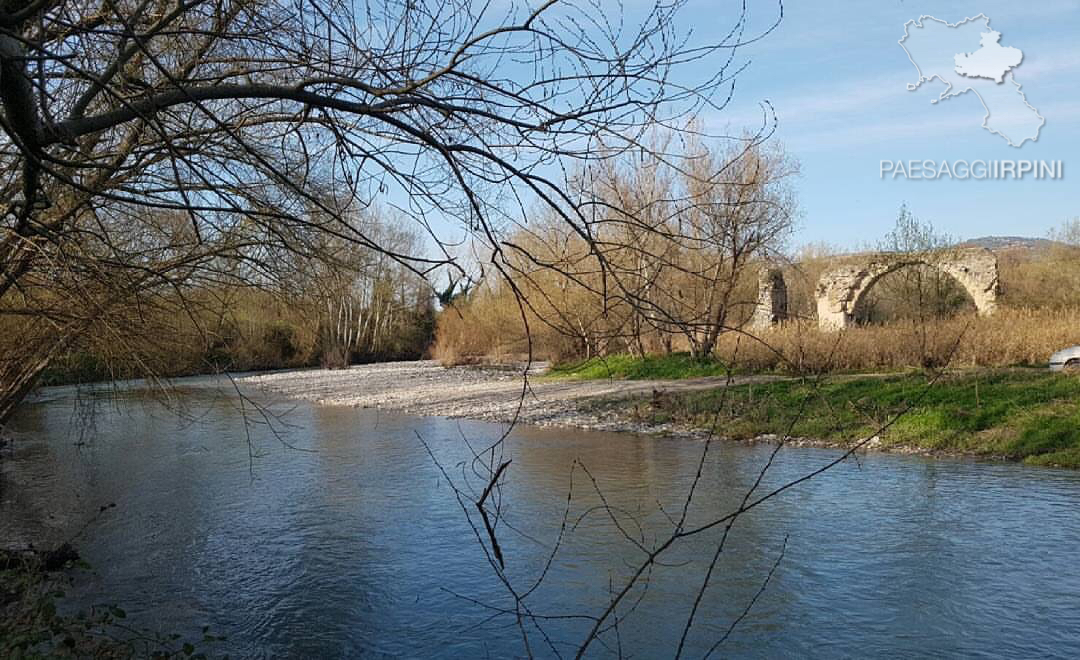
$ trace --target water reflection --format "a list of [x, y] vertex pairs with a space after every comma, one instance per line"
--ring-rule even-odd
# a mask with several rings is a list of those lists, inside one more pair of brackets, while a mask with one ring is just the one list
[[[72, 398], [61, 396], [25, 409], [17, 421], [21, 441], [4, 465], [0, 531], [10, 537], [34, 533], [62, 539], [105, 503], [117, 502], [118, 508], [89, 527], [80, 547], [94, 568], [72, 597], [80, 604], [120, 600], [139, 625], [184, 633], [209, 625], [229, 636], [227, 651], [239, 656], [328, 657], [352, 655], [439, 656], [517, 655], [522, 652], [518, 631], [461, 596], [503, 608], [513, 604], [488, 565], [456, 499], [427, 450], [457, 479], [469, 472], [467, 440], [481, 446], [502, 431], [491, 425], [342, 408], [273, 403], [273, 410], [288, 411], [285, 445], [257, 415], [244, 416], [228, 393], [203, 385], [182, 395], [183, 417], [131, 391], [96, 407], [95, 432], [87, 437], [73, 430]], [[786, 556], [754, 610], [722, 648], [724, 655], [1073, 655], [1080, 650], [1080, 568], [1073, 555], [1080, 540], [1080, 475], [1072, 472], [895, 456], [866, 456], [785, 494], [737, 521], [689, 642], [696, 656], [720, 637], [757, 591], [788, 537]], [[520, 428], [506, 446], [513, 463], [501, 492], [506, 524], [500, 529], [511, 578], [524, 586], [542, 570], [558, 532], [574, 475], [569, 520], [574, 523], [543, 585], [528, 600], [534, 611], [548, 614], [595, 613], [607, 604], [609, 582], [618, 585], [643, 558], [603, 510], [585, 466], [614, 508], [621, 524], [649, 548], [669, 532], [701, 457], [701, 443], [628, 435]], [[670, 655], [719, 534], [720, 528], [680, 545], [651, 575], [643, 600], [620, 631], [622, 645], [644, 656]], [[767, 448], [717, 444], [710, 452], [688, 520], [697, 524], [732, 510], [769, 456]], [[829, 461], [835, 451], [784, 450], [761, 488], [767, 490]], [[560, 619], [543, 624], [560, 653], [583, 635], [587, 622]], [[533, 652], [553, 655], [533, 628]]]

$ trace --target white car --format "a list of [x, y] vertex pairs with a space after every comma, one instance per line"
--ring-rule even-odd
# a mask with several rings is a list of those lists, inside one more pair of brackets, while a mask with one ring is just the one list
[[1080, 345], [1058, 351], [1051, 356], [1049, 362], [1049, 366], [1052, 371], [1080, 371]]

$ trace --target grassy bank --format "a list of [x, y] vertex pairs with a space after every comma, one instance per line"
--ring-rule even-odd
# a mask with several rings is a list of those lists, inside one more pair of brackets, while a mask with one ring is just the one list
[[623, 354], [592, 358], [587, 360], [572, 362], [553, 366], [546, 375], [552, 378], [593, 379], [616, 379], [649, 380], [653, 379], [670, 380], [727, 375], [726, 365], [714, 359], [701, 360], [692, 358], [688, 353], [674, 353], [663, 355], [651, 355], [641, 358]]
[[764, 434], [785, 434], [841, 444], [870, 436], [887, 421], [907, 410], [881, 437], [881, 447], [1005, 458], [1032, 464], [1080, 468], [1080, 377], [1037, 370], [973, 370], [947, 375], [928, 388], [927, 376], [915, 373], [878, 377], [834, 377], [816, 384], [795, 380], [691, 392], [661, 393], [639, 401], [601, 404], [624, 406], [642, 421], [657, 423], [674, 422], [704, 428], [716, 425], [717, 434], [736, 439], [749, 439]]

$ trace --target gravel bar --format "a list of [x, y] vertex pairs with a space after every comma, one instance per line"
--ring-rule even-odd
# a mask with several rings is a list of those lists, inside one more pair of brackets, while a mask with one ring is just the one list
[[[525, 380], [525, 368], [501, 368], [466, 366], [446, 368], [434, 360], [360, 365], [341, 370], [301, 370], [258, 374], [237, 379], [243, 384], [292, 398], [327, 405], [339, 405], [394, 410], [420, 416], [437, 416], [509, 423], [517, 416], [517, 422], [526, 424], [617, 431], [662, 433], [666, 429], [653, 425], [644, 426], [615, 413], [591, 410], [581, 407], [581, 402], [595, 397], [618, 398], [645, 395], [658, 391], [680, 391], [721, 387], [729, 382], [726, 378], [704, 378], [673, 381], [629, 380], [551, 380], [537, 377], [547, 366], [542, 363], [534, 364]], [[763, 381], [769, 377], [741, 377], [731, 380], [732, 384]]]

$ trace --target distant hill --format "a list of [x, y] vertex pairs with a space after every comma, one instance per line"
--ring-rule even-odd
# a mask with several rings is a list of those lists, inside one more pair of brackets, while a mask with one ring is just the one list
[[959, 247], [981, 247], [996, 251], [1015, 249], [1023, 249], [1040, 250], [1064, 244], [1049, 239], [1013, 236], [987, 236], [967, 240], [959, 243]]
[[[1015, 257], [1034, 259], [1039, 259], [1045, 256], [1044, 252], [1053, 248], [1064, 248], [1080, 255], [1080, 246], [1071, 246], [1066, 243], [1045, 238], [1040, 238], [1016, 236], [986, 236], [964, 240], [955, 244], [957, 248], [985, 248], [1001, 255], [1008, 253]], [[850, 259], [863, 259], [869, 256], [888, 252], [870, 249], [861, 251], [849, 252], [826, 252], [818, 253], [808, 257], [796, 258], [796, 261], [820, 260], [831, 261]]]

